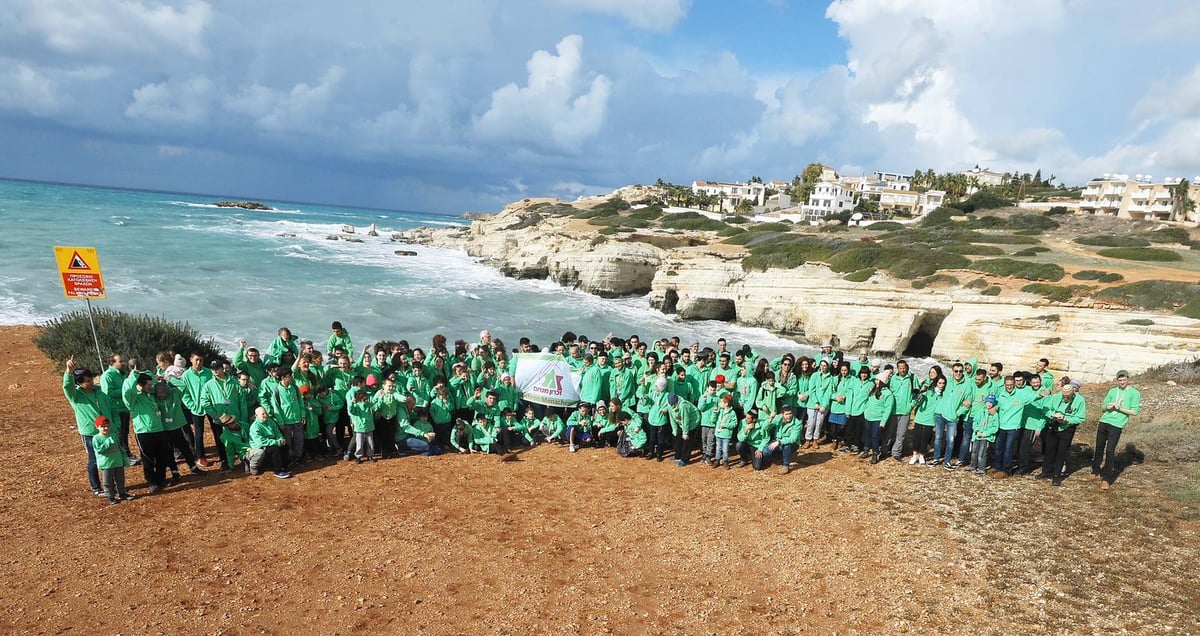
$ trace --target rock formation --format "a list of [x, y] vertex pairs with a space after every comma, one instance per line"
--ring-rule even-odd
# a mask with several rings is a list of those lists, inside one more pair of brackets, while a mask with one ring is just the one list
[[214, 204], [219, 207], [228, 208], [240, 208], [249, 210], [270, 211], [274, 209], [259, 202], [247, 201], [219, 201]]

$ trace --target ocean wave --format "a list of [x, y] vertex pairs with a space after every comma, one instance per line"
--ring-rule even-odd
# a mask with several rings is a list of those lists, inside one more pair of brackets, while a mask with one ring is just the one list
[[0, 289], [0, 325], [32, 325], [46, 322], [54, 316], [34, 310], [30, 301], [26, 298], [7, 295]]

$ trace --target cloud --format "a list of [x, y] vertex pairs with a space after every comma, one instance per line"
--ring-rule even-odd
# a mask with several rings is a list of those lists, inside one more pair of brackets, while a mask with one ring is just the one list
[[346, 72], [340, 66], [332, 66], [324, 73], [317, 84], [298, 83], [286, 90], [270, 88], [256, 83], [241, 90], [235, 94], [225, 98], [224, 107], [229, 111], [250, 117], [258, 127], [271, 132], [293, 131], [298, 132], [310, 132], [321, 127], [326, 109], [336, 95], [336, 91]]
[[50, 79], [27, 65], [18, 63], [5, 68], [0, 68], [0, 109], [17, 110], [40, 116], [51, 114], [59, 108], [61, 101], [54, 84]]
[[524, 88], [511, 83], [492, 92], [490, 108], [474, 123], [475, 131], [480, 138], [492, 141], [509, 141], [532, 147], [556, 149], [567, 152], [578, 152], [583, 142], [598, 133], [603, 124], [611, 88], [611, 81], [603, 75], [593, 77], [586, 92], [579, 93], [578, 87], [585, 83], [582, 61], [583, 37], [569, 34], [556, 44], [557, 55], [542, 50], [536, 51], [527, 63], [528, 81]]
[[553, 3], [578, 10], [584, 10], [624, 18], [632, 27], [653, 31], [669, 31], [685, 16], [690, 5], [690, 0], [551, 0]]
[[133, 100], [125, 110], [125, 117], [155, 123], [177, 125], [186, 124], [193, 125], [203, 123], [208, 117], [215, 94], [213, 82], [207, 76], [196, 76], [181, 82], [162, 82], [143, 85], [133, 91]]
[[166, 49], [194, 57], [204, 56], [208, 52], [203, 42], [203, 34], [213, 15], [211, 7], [205, 2], [186, 2], [179, 8], [155, 2], [149, 3], [132, 0], [31, 0], [19, 9], [30, 28], [42, 37], [47, 47], [60, 53], [75, 55], [87, 54], [107, 58], [124, 53], [152, 53]]

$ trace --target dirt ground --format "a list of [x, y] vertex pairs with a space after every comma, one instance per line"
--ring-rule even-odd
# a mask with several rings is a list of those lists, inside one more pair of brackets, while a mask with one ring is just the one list
[[1156, 633], [1194, 633], [1200, 623], [1200, 529], [1194, 510], [1161, 496], [1158, 486], [1178, 466], [1148, 463], [1129, 468], [1109, 493], [1075, 473], [1060, 489], [1026, 478], [1001, 481], [889, 462], [876, 466], [821, 451], [807, 452], [794, 473], [730, 471], [620, 458], [609, 451], [538, 447], [505, 464], [492, 457], [414, 457], [361, 465], [342, 463], [307, 468], [288, 481], [243, 475], [194, 477], [157, 495], [148, 495], [137, 466], [128, 475], [136, 500], [111, 507], [88, 491], [82, 450], [59, 385], [62, 377], [31, 344], [33, 328], [1, 328], [0, 467], [0, 582], [0, 633], [244, 633], [605, 634]]

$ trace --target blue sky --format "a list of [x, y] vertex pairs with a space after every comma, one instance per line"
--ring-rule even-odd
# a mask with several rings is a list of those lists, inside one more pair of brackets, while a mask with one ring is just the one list
[[1108, 171], [1192, 178], [1200, 169], [1195, 150], [1200, 144], [1200, 3], [1165, 0], [1131, 6], [1115, 0], [837, 0], [831, 3], [790, 0], [441, 0], [437, 3], [365, 0], [340, 6], [309, 0], [177, 0], [11, 0], [0, 6], [0, 143], [0, 176], [442, 212], [487, 211], [527, 196], [576, 197], [661, 178], [686, 183], [696, 179], [789, 179], [811, 161], [821, 161], [849, 174], [873, 170], [960, 169], [979, 164], [1001, 171], [1042, 169], [1074, 184]]

